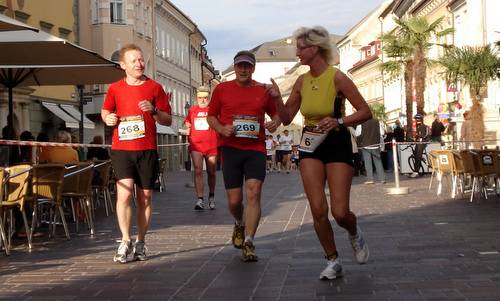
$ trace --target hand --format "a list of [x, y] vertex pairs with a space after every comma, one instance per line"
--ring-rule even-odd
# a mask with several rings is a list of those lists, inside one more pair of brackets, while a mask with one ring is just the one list
[[229, 137], [233, 135], [234, 133], [234, 129], [233, 125], [229, 125], [230, 124], [226, 125], [222, 125], [218, 128], [217, 132], [222, 136], [225, 137]]
[[278, 96], [281, 100], [281, 94], [278, 86], [275, 81], [271, 78], [270, 79], [272, 84], [271, 85], [267, 84], [265, 85], [266, 91], [272, 98], [278, 98]]
[[316, 129], [321, 132], [327, 132], [333, 129], [338, 127], [338, 125], [337, 120], [331, 117], [325, 117], [317, 124]]
[[150, 101], [148, 100], [143, 100], [139, 102], [139, 108], [144, 112], [152, 112], [154, 108], [154, 107]]
[[270, 132], [275, 132], [279, 125], [278, 122], [277, 122], [273, 120], [266, 122], [264, 125], [266, 129]]
[[118, 121], [118, 117], [117, 114], [113, 113], [111, 113], [107, 115], [105, 119], [105, 122], [107, 126], [114, 126], [116, 125]]

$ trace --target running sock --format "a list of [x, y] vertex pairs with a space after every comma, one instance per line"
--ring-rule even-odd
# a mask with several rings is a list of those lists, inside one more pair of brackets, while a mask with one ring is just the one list
[[209, 198], [212, 197], [214, 197], [214, 192], [210, 192], [209, 194]]
[[235, 224], [238, 226], [244, 225], [243, 224], [242, 220], [235, 220]]
[[245, 236], [245, 241], [243, 242], [251, 242], [249, 243], [253, 244], [253, 241], [254, 237], [249, 235], [247, 236]]
[[328, 255], [325, 255], [325, 257], [328, 261], [332, 261], [336, 259], [336, 257], [337, 259], [339, 255], [337, 251], [333, 253]]

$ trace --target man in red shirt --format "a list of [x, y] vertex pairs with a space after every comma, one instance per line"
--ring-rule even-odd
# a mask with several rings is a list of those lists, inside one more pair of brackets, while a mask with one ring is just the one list
[[[133, 260], [146, 260], [145, 236], [149, 226], [151, 215], [152, 190], [157, 176], [158, 168], [158, 160], [156, 136], [156, 122], [163, 125], [170, 125], [172, 121], [171, 110], [168, 97], [161, 85], [148, 78], [144, 74], [145, 65], [141, 48], [133, 44], [129, 44], [120, 49], [119, 56], [120, 66], [125, 72], [126, 77], [110, 85], [101, 112], [102, 120], [109, 126], [114, 127], [112, 142], [111, 159], [117, 179], [117, 200], [116, 209], [119, 227], [122, 234], [121, 242], [114, 258], [115, 262], [125, 263], [129, 260], [128, 256], [133, 252]], [[130, 229], [132, 218], [132, 210], [130, 202], [134, 188], [134, 184], [137, 185], [137, 226], [138, 232], [136, 242], [132, 247]]]
[[199, 87], [197, 91], [197, 105], [191, 107], [186, 117], [184, 122], [189, 131], [189, 138], [191, 157], [194, 165], [195, 177], [195, 187], [197, 198], [196, 204], [194, 210], [203, 210], [205, 206], [204, 202], [203, 165], [203, 159], [205, 159], [207, 171], [209, 191], [208, 205], [210, 209], [215, 209], [215, 203], [214, 194], [216, 182], [217, 146], [217, 132], [208, 126], [207, 119], [209, 100], [209, 89], [205, 87]]
[[[213, 92], [207, 119], [210, 126], [220, 134], [220, 144], [222, 148], [222, 164], [224, 181], [228, 199], [229, 209], [235, 220], [235, 225], [232, 240], [234, 247], [242, 249], [244, 261], [257, 261], [253, 240], [257, 229], [261, 214], [260, 200], [262, 187], [266, 172], [265, 128], [273, 133], [280, 124], [274, 101], [268, 92], [269, 88], [265, 85], [252, 80], [256, 62], [254, 54], [248, 51], [239, 51], [234, 58], [235, 80], [224, 82], [218, 85]], [[242, 187], [244, 178], [247, 201], [247, 207], [244, 212]], [[271, 117], [271, 121], [265, 123], [265, 113]], [[245, 212], [244, 224], [242, 218]]]

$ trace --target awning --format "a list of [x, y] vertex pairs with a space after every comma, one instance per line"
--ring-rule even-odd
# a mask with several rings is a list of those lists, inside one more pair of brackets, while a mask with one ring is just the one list
[[[65, 104], [61, 104], [60, 107], [75, 119], [79, 122], [80, 120], [81, 115], [79, 110], [78, 110], [72, 105]], [[84, 115], [83, 116], [83, 124], [84, 128], [91, 129], [95, 129], [95, 124]]]
[[57, 104], [53, 103], [46, 102], [42, 102], [42, 105], [56, 116], [61, 119], [65, 122], [66, 127], [71, 128], [79, 128], [79, 122], [72, 117], [67, 113], [60, 108]]
[[159, 124], [160, 123], [156, 123], [157, 133], [160, 134], [176, 135], [176, 134], [172, 128], [168, 126], [164, 126]]

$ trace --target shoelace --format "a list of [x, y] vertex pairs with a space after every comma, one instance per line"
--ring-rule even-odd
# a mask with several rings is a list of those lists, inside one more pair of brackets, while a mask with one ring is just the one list
[[129, 248], [128, 243], [124, 242], [122, 242], [119, 247], [118, 250], [118, 254], [123, 254], [123, 255], [127, 254]]

